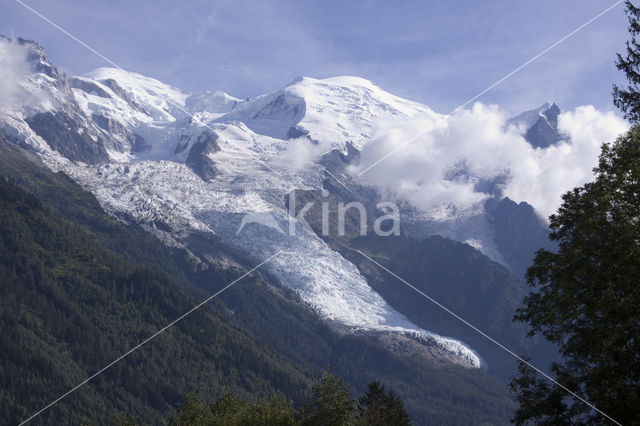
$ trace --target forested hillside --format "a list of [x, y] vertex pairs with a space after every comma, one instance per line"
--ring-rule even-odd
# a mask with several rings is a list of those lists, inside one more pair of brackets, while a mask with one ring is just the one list
[[[1, 249], [2, 370], [0, 377], [4, 418], [11, 424], [33, 413], [205, 298], [208, 293], [241, 276], [243, 270], [198, 267], [184, 250], [167, 248], [148, 233], [124, 224], [104, 213], [94, 198], [63, 174], [54, 174], [31, 162], [15, 149], [2, 146], [0, 156], [2, 194]], [[470, 417], [496, 423], [508, 423], [513, 405], [504, 385], [482, 371], [463, 368], [390, 352], [381, 343], [363, 337], [338, 334], [301, 304], [295, 295], [268, 284], [268, 280], [258, 274], [242, 281], [228, 291], [37, 418], [34, 424], [75, 423], [87, 418], [105, 424], [115, 412], [131, 413], [144, 423], [160, 423], [174, 412], [186, 392], [194, 390], [207, 399], [217, 398], [225, 387], [248, 399], [276, 392], [297, 404], [301, 402], [303, 388], [329, 364], [360, 392], [374, 379], [390, 385], [403, 400], [415, 424], [465, 424]], [[208, 241], [214, 251], [216, 241]]]
[[[0, 184], [0, 256], [2, 335], [2, 357], [0, 378], [3, 391], [1, 412], [9, 424], [24, 418], [69, 389], [190, 308], [195, 302], [177, 288], [166, 275], [134, 264], [100, 246], [81, 228], [58, 218], [37, 198], [3, 178]], [[103, 419], [120, 410], [133, 412], [152, 422], [157, 422], [180, 401], [182, 393], [192, 388], [209, 393], [227, 386], [245, 394], [279, 391], [293, 396], [307, 381], [301, 368], [254, 339], [250, 334], [231, 324], [218, 310], [204, 308], [196, 314], [190, 316], [62, 402], [41, 415], [39, 422], [50, 424], [60, 420], [77, 424], [83, 419]]]

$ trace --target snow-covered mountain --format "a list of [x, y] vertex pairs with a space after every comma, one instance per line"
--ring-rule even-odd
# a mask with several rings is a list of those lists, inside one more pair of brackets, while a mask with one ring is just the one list
[[397, 97], [384, 91], [369, 81], [358, 77], [337, 77], [320, 80], [307, 77], [301, 77], [282, 89], [272, 94], [264, 95], [237, 105], [230, 113], [219, 119], [223, 121], [236, 120], [244, 123], [254, 132], [282, 139], [290, 139], [303, 136], [320, 143], [327, 142], [327, 149], [336, 149], [343, 153], [347, 152], [346, 144], [351, 143], [356, 149], [360, 149], [372, 135], [373, 126], [378, 120], [386, 118], [405, 118], [420, 114], [437, 115], [426, 106]]
[[[365, 184], [346, 174], [348, 160], [342, 169], [327, 166], [327, 156], [356, 154], [372, 136], [378, 122], [418, 117], [435, 122], [444, 118], [426, 106], [391, 95], [367, 80], [355, 77], [339, 77], [327, 79], [299, 78], [277, 92], [243, 100], [218, 91], [192, 95], [149, 77], [118, 69], [103, 67], [83, 76], [62, 77], [37, 43], [21, 40], [9, 43], [23, 54], [28, 68], [21, 73], [14, 101], [0, 105], [0, 128], [12, 141], [35, 152], [51, 169], [63, 171], [92, 192], [108, 212], [145, 226], [169, 244], [189, 247], [190, 236], [197, 233], [213, 236], [233, 252], [260, 262], [278, 251], [282, 252], [263, 268], [283, 286], [294, 289], [308, 306], [328, 321], [354, 333], [386, 333], [414, 340], [454, 357], [458, 363], [472, 367], [481, 367], [481, 356], [455, 337], [444, 337], [416, 326], [372, 289], [357, 268], [312, 231], [291, 219], [284, 200], [294, 190], [324, 190], [323, 182], [336, 173], [355, 185]], [[417, 235], [440, 234], [470, 244], [497, 261], [508, 265], [495, 242], [492, 216], [481, 213], [440, 221], [407, 207], [407, 226]], [[246, 215], [269, 217], [271, 226], [248, 223], [239, 231]], [[550, 120], [550, 106], [536, 115]], [[528, 115], [517, 122], [534, 122]], [[293, 226], [295, 233], [283, 232]]]
[[529, 111], [526, 111], [519, 115], [508, 120], [507, 124], [516, 126], [521, 133], [530, 144], [537, 148], [546, 148], [562, 140], [563, 136], [558, 128], [558, 117], [560, 113], [560, 109], [554, 102], [547, 102], [537, 108]]

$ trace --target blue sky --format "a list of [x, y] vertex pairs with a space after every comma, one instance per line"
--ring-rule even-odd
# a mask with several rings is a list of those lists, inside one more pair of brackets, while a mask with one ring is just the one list
[[[221, 1], [85, 1], [24, 0], [31, 6], [124, 68], [154, 77], [188, 91], [223, 90], [237, 97], [253, 96], [276, 90], [301, 75], [320, 78], [338, 75], [356, 75], [369, 79], [392, 93], [427, 104], [439, 112], [447, 113], [615, 2], [611, 0], [531, 0], [367, 1], [251, 1], [243, 0]], [[615, 52], [622, 51], [627, 38], [626, 19], [621, 5], [478, 100], [487, 103], [496, 103], [512, 114], [537, 106], [548, 100], [557, 101], [563, 109], [591, 103], [601, 110], [611, 110], [611, 83], [623, 81], [623, 75], [614, 67]], [[108, 64], [12, 0], [3, 0], [0, 33], [33, 39], [44, 45], [55, 64], [73, 74], [80, 74]]]

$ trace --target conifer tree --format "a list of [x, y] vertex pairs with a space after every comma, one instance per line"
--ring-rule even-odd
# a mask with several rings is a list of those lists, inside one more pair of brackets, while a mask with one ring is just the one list
[[628, 81], [628, 87], [613, 86], [613, 95], [614, 103], [624, 114], [627, 119], [635, 124], [640, 123], [640, 44], [637, 38], [640, 34], [640, 8], [636, 7], [630, 1], [626, 1], [626, 12], [629, 22], [629, 31], [631, 38], [626, 44], [625, 55], [617, 54], [617, 68], [625, 73]]
[[410, 419], [404, 408], [402, 401], [396, 397], [392, 390], [387, 393], [382, 385], [378, 381], [374, 381], [368, 385], [368, 391], [359, 400], [358, 408], [360, 424], [372, 426], [403, 426], [410, 425]]
[[302, 425], [317, 426], [333, 425], [340, 426], [353, 424], [356, 413], [356, 405], [350, 394], [350, 390], [342, 378], [329, 370], [325, 370], [322, 374], [321, 378], [314, 384], [309, 401], [298, 410], [298, 417]]

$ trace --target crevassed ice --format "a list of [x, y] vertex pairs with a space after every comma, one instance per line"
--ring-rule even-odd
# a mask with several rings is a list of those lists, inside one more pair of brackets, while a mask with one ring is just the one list
[[[245, 123], [233, 122], [233, 110], [221, 124], [219, 116], [209, 123], [219, 134], [222, 151], [214, 154], [221, 173], [212, 183], [205, 183], [183, 163], [184, 159], [175, 155], [175, 144], [181, 134], [196, 131], [198, 126], [186, 122], [174, 105], [184, 106], [189, 95], [155, 80], [119, 70], [101, 69], [85, 77], [100, 83], [114, 78], [126, 93], [129, 101], [114, 94], [109, 99], [77, 91], [77, 103], [87, 116], [98, 113], [121, 120], [131, 130], [143, 136], [152, 146], [150, 152], [134, 156], [111, 153], [112, 164], [92, 166], [71, 163], [52, 150], [16, 115], [13, 129], [26, 135], [26, 141], [36, 147], [50, 167], [66, 172], [94, 193], [104, 207], [113, 211], [126, 212], [139, 221], [163, 220], [177, 229], [216, 233], [227, 243], [262, 260], [282, 249], [282, 254], [264, 266], [282, 284], [295, 290], [305, 302], [325, 318], [355, 329], [394, 332], [446, 349], [475, 367], [482, 365], [479, 356], [462, 342], [421, 329], [387, 304], [382, 297], [370, 288], [355, 266], [331, 249], [312, 232], [297, 225], [294, 237], [254, 223], [236, 235], [243, 216], [251, 212], [269, 212], [282, 229], [288, 229], [288, 213], [283, 209], [285, 195], [293, 189], [321, 188], [322, 166], [312, 164], [296, 175], [280, 168], [280, 173], [273, 173], [270, 161], [286, 146], [287, 140], [253, 133]], [[367, 139], [372, 120], [378, 116], [409, 116], [414, 111], [432, 113], [428, 108], [392, 96], [364, 80], [350, 77], [324, 80], [302, 79], [284, 90], [288, 96], [305, 100], [304, 120], [300, 122], [314, 137], [333, 140], [341, 150], [349, 140], [358, 146]], [[266, 102], [273, 113], [298, 114], [297, 102], [281, 105], [274, 96], [257, 102], [229, 99], [238, 103], [238, 118], [254, 113], [254, 107]], [[266, 117], [264, 124], [278, 124]], [[143, 107], [137, 110], [129, 100]]]
[[[149, 215], [162, 217], [167, 221], [199, 230], [214, 232], [228, 244], [254, 256], [257, 263], [282, 249], [279, 255], [263, 267], [283, 285], [294, 289], [304, 302], [325, 318], [353, 328], [398, 333], [448, 351], [475, 367], [481, 367], [480, 357], [462, 342], [421, 329], [387, 304], [379, 294], [372, 290], [355, 266], [329, 247], [311, 231], [297, 223], [294, 236], [288, 234], [289, 216], [283, 206], [286, 194], [294, 188], [310, 188], [309, 183], [315, 181], [319, 188], [322, 174], [310, 172], [303, 181], [296, 182], [296, 177], [281, 176], [261, 170], [259, 163], [252, 163], [244, 156], [234, 155], [232, 146], [222, 146], [229, 173], [207, 185], [181, 163], [149, 161], [130, 163], [129, 167], [113, 166], [102, 168], [100, 176], [85, 170], [78, 178], [91, 188], [103, 204], [120, 211], [125, 211], [142, 219]], [[238, 229], [246, 213], [268, 211], [284, 232], [254, 223], [247, 224], [238, 235]], [[241, 176], [244, 184], [238, 185], [236, 179]], [[241, 174], [233, 176], [233, 170], [242, 170]]]

